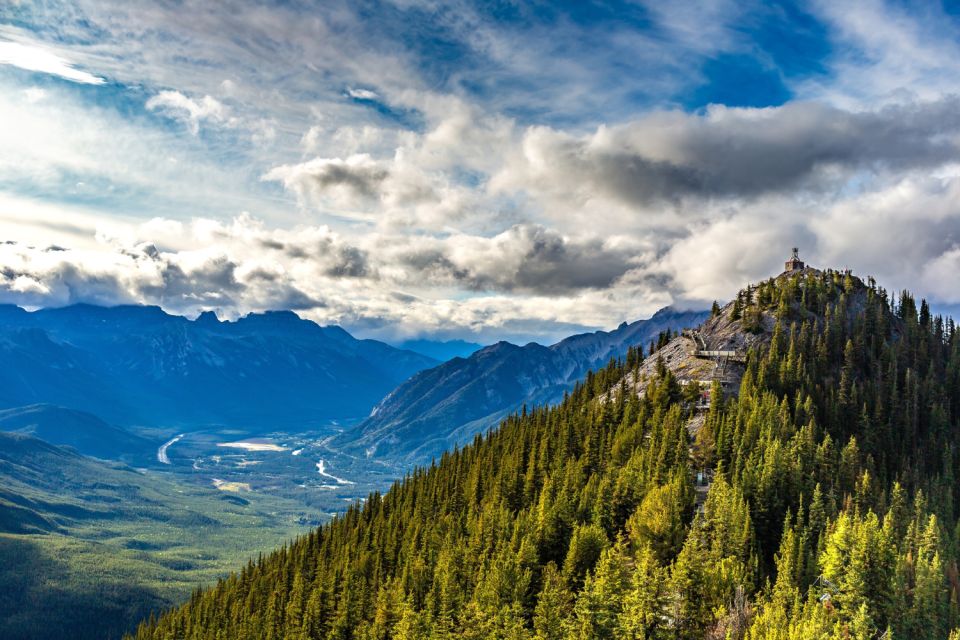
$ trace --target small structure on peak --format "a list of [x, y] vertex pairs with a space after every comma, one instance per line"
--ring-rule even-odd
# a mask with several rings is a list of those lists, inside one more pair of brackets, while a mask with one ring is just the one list
[[798, 255], [799, 249], [796, 247], [792, 247], [792, 257], [785, 262], [785, 272], [789, 273], [793, 271], [802, 270], [805, 268], [804, 262], [800, 260]]

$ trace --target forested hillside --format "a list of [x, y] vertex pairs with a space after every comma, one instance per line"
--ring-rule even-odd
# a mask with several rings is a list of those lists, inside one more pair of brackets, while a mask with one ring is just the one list
[[[136, 639], [292, 638], [857, 638], [944, 639], [960, 624], [958, 596], [957, 439], [960, 428], [960, 334], [905, 292], [892, 300], [883, 289], [846, 274], [807, 269], [748, 288], [701, 328], [702, 353], [735, 351], [724, 371], [689, 368], [689, 356], [673, 357], [691, 338], [678, 336], [644, 360], [637, 349], [586, 378], [558, 407], [532, 409], [504, 421], [498, 430], [399, 482], [384, 496], [375, 495], [340, 518], [196, 595], [185, 605], [141, 626]], [[690, 372], [705, 371], [712, 382], [707, 402]]]

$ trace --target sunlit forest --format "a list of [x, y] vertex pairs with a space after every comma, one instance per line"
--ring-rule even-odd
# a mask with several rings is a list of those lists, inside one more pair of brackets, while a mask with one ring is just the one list
[[[658, 354], [675, 334], [587, 376], [559, 406], [527, 408], [463, 449], [447, 453], [435, 465], [412, 472], [384, 495], [372, 495], [342, 516], [205, 590], [198, 590], [185, 605], [144, 623], [134, 635], [137, 640], [207, 639], [572, 638], [696, 639], [877, 638], [932, 639], [957, 638], [960, 621], [956, 468], [960, 430], [960, 337], [951, 321], [932, 316], [927, 304], [843, 272], [805, 270], [745, 288], [731, 303], [713, 310], [758, 339], [746, 354], [738, 389], [726, 390], [717, 379], [708, 388], [681, 380]], [[645, 361], [654, 374], [640, 374]]]

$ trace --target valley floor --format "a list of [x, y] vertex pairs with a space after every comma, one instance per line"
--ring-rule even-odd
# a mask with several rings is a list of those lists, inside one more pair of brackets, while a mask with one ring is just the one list
[[49, 638], [118, 638], [142, 619], [184, 601], [193, 589], [208, 584], [315, 527], [376, 490], [384, 490], [400, 473], [392, 467], [340, 454], [326, 446], [324, 434], [267, 433], [254, 435], [228, 430], [153, 435], [159, 447], [143, 459], [149, 466], [137, 469], [120, 463], [99, 461], [30, 438], [0, 434], [11, 442], [8, 453], [0, 452], [0, 638], [7, 640], [35, 640]]

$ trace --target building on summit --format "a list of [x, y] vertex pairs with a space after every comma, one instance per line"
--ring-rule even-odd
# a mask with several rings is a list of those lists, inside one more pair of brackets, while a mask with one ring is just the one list
[[792, 250], [792, 257], [785, 262], [785, 272], [790, 272], [799, 270], [803, 270], [805, 266], [804, 262], [799, 259], [798, 253], [799, 249], [795, 246]]

